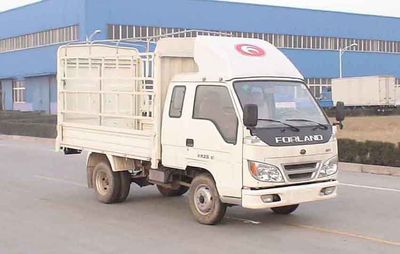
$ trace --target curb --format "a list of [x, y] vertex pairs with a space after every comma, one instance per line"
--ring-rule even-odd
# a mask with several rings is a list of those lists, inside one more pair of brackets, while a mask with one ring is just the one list
[[44, 144], [48, 144], [55, 145], [55, 139], [46, 138], [32, 137], [28, 136], [24, 136], [8, 135], [0, 134], [0, 141], [3, 140], [11, 140], [29, 142], [34, 142]]
[[362, 164], [350, 163], [340, 162], [339, 165], [340, 170], [348, 172], [368, 173], [373, 174], [381, 175], [396, 176], [400, 177], [400, 167], [391, 167], [387, 166], [371, 165]]

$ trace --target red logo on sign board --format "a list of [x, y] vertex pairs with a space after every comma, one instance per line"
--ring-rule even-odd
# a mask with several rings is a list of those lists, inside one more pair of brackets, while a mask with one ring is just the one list
[[248, 56], [261, 57], [265, 55], [265, 50], [261, 48], [258, 46], [250, 44], [239, 44], [235, 46], [236, 50], [243, 55]]

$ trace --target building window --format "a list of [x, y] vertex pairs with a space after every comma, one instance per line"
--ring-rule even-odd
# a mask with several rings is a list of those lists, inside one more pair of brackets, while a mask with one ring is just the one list
[[70, 26], [43, 31], [30, 34], [23, 35], [10, 38], [0, 39], [0, 53], [38, 47], [52, 45], [74, 41], [79, 40], [79, 26], [77, 25]]
[[306, 78], [305, 81], [306, 85], [309, 87], [311, 92], [316, 99], [322, 99], [323, 93], [323, 92], [327, 91], [331, 88], [332, 80], [331, 78]]
[[396, 86], [399, 87], [400, 87], [400, 78], [396, 78], [395, 81]]
[[14, 81], [13, 84], [13, 99], [14, 103], [25, 103], [25, 90], [26, 90], [25, 86], [25, 82], [23, 81]]
[[346, 38], [340, 38], [320, 36], [291, 35], [285, 34], [262, 33], [231, 31], [200, 31], [187, 32], [190, 28], [155, 27], [151, 26], [144, 26], [124, 25], [110, 24], [108, 27], [108, 39], [116, 40], [142, 38], [154, 36], [165, 35], [171, 37], [181, 38], [186, 37], [195, 37], [199, 35], [208, 35], [213, 32], [213, 35], [229, 35], [234, 37], [251, 38], [259, 38], [267, 41], [279, 48], [304, 49], [329, 50], [339, 50], [339, 49], [350, 45], [353, 43], [357, 43], [358, 47], [353, 47], [347, 50], [353, 51], [366, 52], [400, 53], [400, 41], [388, 41], [364, 39]]

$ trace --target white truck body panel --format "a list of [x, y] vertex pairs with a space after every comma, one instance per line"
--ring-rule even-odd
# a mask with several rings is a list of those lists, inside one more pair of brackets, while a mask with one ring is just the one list
[[[224, 80], [230, 80], [234, 78], [253, 77], [273, 77], [296, 78], [303, 79], [303, 77], [297, 69], [292, 63], [284, 54], [271, 44], [265, 41], [256, 39], [221, 37], [201, 37], [196, 39], [194, 55], [196, 63], [198, 64], [200, 73], [209, 80], [217, 80], [222, 78]], [[249, 57], [245, 54], [253, 54], [260, 53], [260, 57]]]
[[395, 102], [395, 106], [400, 106], [400, 84], [396, 84], [398, 85], [395, 85], [395, 99], [396, 97]]
[[339, 101], [343, 101], [346, 106], [395, 106], [400, 103], [399, 98], [400, 89], [397, 88], [395, 84], [395, 78], [390, 76], [368, 76], [366, 77], [359, 77], [336, 79], [332, 79], [332, 99], [335, 105]]

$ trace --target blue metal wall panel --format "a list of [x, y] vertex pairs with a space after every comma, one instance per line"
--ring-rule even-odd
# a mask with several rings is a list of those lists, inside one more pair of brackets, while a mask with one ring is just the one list
[[[0, 37], [8, 37], [12, 35], [28, 33], [52, 27], [64, 26], [79, 22], [81, 26], [81, 39], [95, 30], [100, 29], [104, 32], [96, 38], [106, 38], [107, 32], [107, 24], [129, 24], [228, 30], [283, 33], [291, 34], [318, 35], [367, 38], [390, 39], [400, 40], [400, 32], [394, 32], [396, 28], [400, 26], [400, 19], [319, 11], [303, 10], [299, 9], [209, 1], [187, 0], [151, 0], [143, 1], [115, 0], [111, 2], [106, 0], [45, 0], [45, 1], [0, 14]], [[44, 48], [25, 50], [0, 54], [0, 77], [17, 77], [42, 73], [51, 73], [56, 71], [56, 52], [55, 47], [44, 47]], [[334, 52], [326, 51], [294, 50], [284, 50], [297, 64], [307, 76], [333, 77], [337, 76], [338, 70]], [[348, 75], [356, 75], [360, 73], [373, 74], [383, 74], [389, 73], [400, 77], [400, 71], [397, 67], [397, 55], [368, 53], [361, 53], [354, 63], [351, 57], [345, 57], [344, 64]], [[346, 68], [347, 65], [355, 65], [358, 59], [363, 59], [362, 64], [368, 67], [361, 72], [359, 68]]]
[[[211, 1], [207, 0], [152, 0], [142, 1], [114, 0], [111, 5], [108, 0], [86, 0], [87, 11], [86, 28], [88, 32], [100, 29], [104, 32], [98, 38], [106, 39], [107, 32], [107, 24], [140, 25], [186, 28], [235, 31], [262, 32], [285, 34], [317, 35], [350, 38], [392, 40], [400, 40], [400, 33], [398, 29], [400, 25], [400, 18], [381, 17], [377, 16], [320, 11], [280, 7]], [[358, 53], [346, 52], [343, 59], [344, 76], [379, 75], [386, 74], [400, 76], [399, 60], [400, 54], [393, 54], [362, 52]], [[339, 66], [338, 51], [299, 50], [283, 49], [284, 53], [296, 64], [306, 77], [339, 77]]]
[[205, 0], [149, 0], [143, 1], [115, 0], [111, 2], [107, 0], [87, 0], [87, 24], [89, 31], [98, 28], [104, 30], [107, 23], [183, 27], [207, 29], [234, 30], [252, 32], [265, 32], [285, 34], [312, 35], [367, 39], [400, 40], [400, 34], [399, 30], [400, 18], [381, 17], [377, 16], [320, 11], [260, 5], [256, 5]]
[[[0, 13], [0, 38], [4, 38], [76, 24], [80, 24], [80, 32], [82, 40], [96, 29], [101, 29], [102, 33], [95, 38], [102, 39], [107, 38], [107, 24], [139, 25], [204, 29], [285, 34], [313, 35], [367, 39], [394, 40], [400, 40], [400, 18], [394, 18], [321, 11], [304, 10], [300, 9], [199, 0], [134, 0], [46, 0], [39, 3], [9, 11]], [[57, 46], [53, 46], [5, 53], [0, 53], [0, 78], [9, 77], [23, 78], [27, 76], [35, 76], [56, 72], [56, 56]], [[346, 52], [343, 59], [344, 76], [381, 75], [385, 74], [400, 77], [400, 54], [364, 53]], [[337, 77], [339, 72], [338, 52], [332, 51], [298, 50], [284, 49], [283, 51], [296, 65], [306, 77]], [[47, 96], [50, 92], [50, 98], [47, 104], [55, 103], [55, 89], [45, 90], [38, 80], [33, 79], [31, 86], [27, 87], [27, 98], [35, 109], [43, 109], [45, 103], [35, 102], [35, 96]], [[12, 82], [3, 80], [3, 90], [6, 94], [6, 109], [12, 109]]]
[[50, 111], [50, 76], [45, 76], [43, 77], [39, 77], [29, 78], [25, 79], [26, 95], [26, 102], [31, 104], [33, 111], [43, 111], [49, 113]]
[[[393, 75], [400, 78], [400, 54], [375, 53], [355, 52], [346, 52], [343, 56], [343, 76], [360, 76], [383, 75]], [[336, 51], [308, 50], [298, 50], [284, 49], [282, 50], [285, 54], [299, 69], [305, 77], [335, 78], [339, 76], [339, 53]]]
[[71, 25], [78, 24], [84, 21], [85, 14], [85, 10], [84, 6], [85, 0], [46, 0], [26, 6], [0, 13], [0, 38], [6, 38], [50, 29], [69, 26]]
[[50, 47], [44, 47], [17, 51], [4, 53], [0, 53], [0, 77], [9, 77], [22, 78], [26, 76], [32, 76], [37, 75], [39, 76], [46, 73], [56, 73], [56, 64], [57, 52], [58, 46], [52, 46]]

